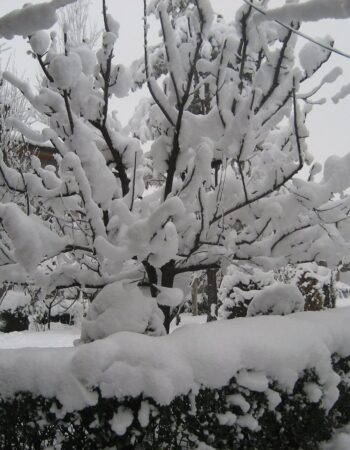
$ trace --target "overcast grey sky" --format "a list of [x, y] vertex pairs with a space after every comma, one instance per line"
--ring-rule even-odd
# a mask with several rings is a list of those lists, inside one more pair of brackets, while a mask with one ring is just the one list
[[[344, 73], [337, 83], [324, 87], [319, 96], [328, 98], [327, 104], [320, 106], [316, 106], [309, 116], [308, 127], [310, 131], [308, 142], [309, 149], [316, 158], [322, 162], [329, 156], [333, 154], [342, 155], [350, 151], [350, 97], [346, 98], [336, 105], [329, 98], [336, 93], [342, 85], [350, 83], [350, 60], [334, 54], [327, 68], [322, 71], [324, 75], [331, 67], [342, 66]], [[142, 0], [107, 0], [109, 11], [120, 24], [120, 37], [116, 53], [119, 62], [129, 65], [135, 57], [142, 56], [143, 32], [142, 25], [143, 4]], [[331, 35], [335, 41], [335, 46], [345, 52], [350, 54], [350, 20], [325, 20], [304, 25], [302, 31], [315, 38]], [[7, 42], [7, 46], [15, 50], [14, 60], [18, 74], [33, 78], [33, 60], [26, 53], [28, 47], [23, 38], [16, 38]], [[228, 20], [232, 19], [237, 8], [242, 4], [242, 0], [212, 0], [212, 4], [215, 11], [222, 14]], [[1, 16], [16, 8], [20, 8], [29, 0], [0, 0], [0, 16]], [[130, 100], [118, 101], [116, 106], [124, 124], [127, 118], [132, 112], [133, 106]], [[93, 16], [98, 18], [101, 8], [101, 0], [91, 0]], [[31, 0], [31, 3], [40, 3], [42, 0]], [[272, 4], [277, 2], [281, 0], [273, 0]]]

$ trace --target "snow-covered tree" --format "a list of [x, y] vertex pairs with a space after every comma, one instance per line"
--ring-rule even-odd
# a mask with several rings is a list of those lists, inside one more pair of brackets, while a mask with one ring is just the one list
[[[346, 222], [350, 206], [349, 198], [343, 193], [350, 183], [350, 156], [328, 159], [321, 181], [317, 183], [313, 177], [318, 167], [313, 165], [309, 179], [297, 178], [299, 171], [313, 160], [306, 148], [307, 131], [305, 124], [311, 98], [319, 88], [304, 92], [303, 86], [330, 57], [331, 50], [307, 43], [296, 58], [296, 33], [271, 21], [258, 21], [259, 13], [249, 4], [238, 9], [234, 25], [227, 25], [214, 14], [207, 0], [183, 1], [154, 0], [145, 6], [145, 62], [133, 76], [146, 82], [151, 98], [132, 125], [143, 129], [143, 138], [154, 140], [147, 164], [152, 173], [164, 180], [146, 192], [144, 184], [144, 157], [139, 138], [128, 136], [111, 109], [110, 98], [126, 96], [132, 84], [131, 71], [115, 61], [114, 52], [119, 26], [108, 13], [103, 0], [104, 31], [101, 46], [96, 53], [85, 45], [71, 47], [68, 41], [63, 53], [58, 52], [54, 37], [43, 31], [31, 33], [29, 42], [43, 70], [45, 80], [39, 92], [34, 92], [28, 85], [9, 73], [3, 76], [21, 91], [34, 108], [49, 118], [49, 126], [40, 133], [31, 130], [15, 118], [10, 123], [24, 135], [40, 142], [50, 141], [57, 151], [57, 168], [42, 169], [39, 159], [33, 158], [35, 173], [20, 173], [0, 162], [2, 189], [22, 195], [28, 205], [24, 211], [12, 202], [0, 204], [0, 215], [4, 238], [0, 243], [1, 256], [0, 278], [2, 282], [37, 286], [47, 295], [72, 287], [92, 291], [103, 289], [96, 305], [92, 307], [83, 335], [84, 341], [102, 337], [103, 319], [113, 321], [128, 294], [134, 305], [129, 310], [136, 318], [130, 329], [158, 334], [164, 333], [156, 303], [150, 303], [149, 296], [155, 297], [164, 315], [165, 329], [169, 328], [172, 308], [182, 301], [181, 291], [176, 288], [176, 277], [185, 272], [219, 268], [223, 260], [256, 265], [268, 270], [278, 266], [310, 260], [326, 260], [333, 265], [349, 247]], [[164, 56], [161, 63], [148, 52], [147, 31], [149, 13], [159, 19], [163, 40], [157, 51]], [[320, 84], [332, 81], [339, 73], [333, 70]], [[115, 287], [117, 308], [110, 302]], [[201, 98], [211, 105], [200, 107]], [[137, 303], [142, 313], [136, 314]]]

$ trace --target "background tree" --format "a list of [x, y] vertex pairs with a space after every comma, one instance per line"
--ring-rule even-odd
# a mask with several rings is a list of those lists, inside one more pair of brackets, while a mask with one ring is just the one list
[[83, 43], [91, 49], [96, 47], [101, 36], [101, 31], [98, 23], [91, 18], [91, 12], [90, 8], [92, 3], [91, 0], [78, 0], [73, 3], [68, 5], [64, 8], [60, 9], [58, 13], [59, 20], [58, 21], [59, 27], [62, 34], [61, 40], [64, 48], [64, 35], [66, 30], [69, 37], [69, 45], [74, 48], [82, 45]]

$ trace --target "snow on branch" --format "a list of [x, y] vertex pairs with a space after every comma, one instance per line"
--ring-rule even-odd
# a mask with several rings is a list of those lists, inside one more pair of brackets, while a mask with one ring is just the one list
[[77, 0], [52, 0], [51, 2], [47, 2], [35, 5], [27, 4], [22, 9], [18, 9], [11, 12], [0, 18], [0, 37], [8, 39], [12, 39], [15, 35], [28, 36], [39, 30], [51, 28], [56, 22], [57, 20], [56, 10], [76, 1]]
[[270, 10], [264, 10], [254, 4], [249, 0], [243, 0], [246, 4], [250, 6], [262, 15], [254, 19], [257, 24], [265, 20], [271, 20], [277, 23], [283, 27], [311, 42], [331, 52], [336, 53], [350, 59], [350, 55], [340, 50], [325, 44], [303, 33], [292, 25], [288, 25], [287, 22], [297, 21], [299, 22], [316, 21], [329, 18], [342, 19], [350, 18], [350, 2], [341, 0], [332, 2], [314, 0], [301, 4], [287, 4], [282, 7]]
[[285, 22], [296, 21], [306, 22], [309, 21], [317, 21], [323, 19], [345, 19], [350, 18], [350, 0], [310, 0], [302, 3], [287, 3], [281, 7], [269, 10], [266, 14], [268, 18], [274, 18]]

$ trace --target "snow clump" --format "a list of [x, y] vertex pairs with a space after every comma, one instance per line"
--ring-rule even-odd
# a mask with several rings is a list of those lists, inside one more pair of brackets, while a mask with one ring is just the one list
[[7, 14], [0, 18], [0, 38], [12, 39], [16, 35], [25, 36], [29, 36], [39, 30], [51, 28], [56, 22], [57, 18], [56, 10], [67, 5], [75, 2], [77, 0], [52, 0], [51, 2], [47, 2], [36, 5], [27, 4], [21, 9], [17, 9]]
[[45, 31], [42, 30], [35, 33], [30, 37], [29, 42], [34, 53], [35, 53], [41, 56], [45, 54], [47, 51], [50, 45], [51, 39], [49, 34]]
[[77, 84], [80, 75], [82, 71], [82, 65], [81, 60], [77, 54], [73, 53], [66, 55], [58, 55], [54, 57], [50, 64], [50, 73], [53, 78], [56, 85], [59, 89], [65, 90], [69, 90]]
[[91, 304], [86, 318], [82, 324], [82, 328], [81, 341], [88, 342], [98, 339], [102, 339], [112, 334], [123, 331], [128, 331], [156, 336], [165, 334], [165, 330], [163, 325], [164, 317], [154, 298], [144, 296], [140, 289], [136, 287], [125, 289], [121, 282], [114, 282], [104, 287], [96, 297]]
[[304, 310], [304, 299], [297, 286], [290, 284], [275, 283], [271, 286], [265, 287], [264, 289], [257, 293], [248, 306], [247, 316], [265, 315], [285, 315]]

